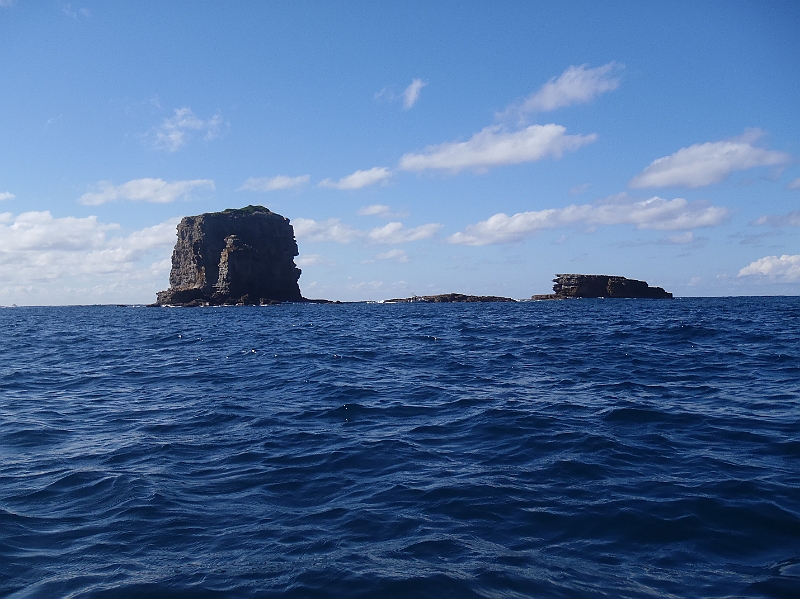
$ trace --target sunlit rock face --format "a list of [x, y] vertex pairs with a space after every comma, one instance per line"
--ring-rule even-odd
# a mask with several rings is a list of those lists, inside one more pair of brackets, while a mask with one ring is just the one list
[[288, 219], [260, 206], [250, 206], [240, 209], [232, 209], [182, 218], [177, 230], [178, 237], [173, 253], [169, 289], [158, 293], [156, 305], [207, 305], [262, 304], [289, 301], [302, 301], [298, 280], [301, 272], [293, 262], [298, 252], [293, 229]]

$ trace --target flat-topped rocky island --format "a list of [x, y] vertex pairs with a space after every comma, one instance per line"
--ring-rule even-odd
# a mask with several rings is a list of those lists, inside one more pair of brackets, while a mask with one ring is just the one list
[[288, 219], [261, 206], [249, 206], [244, 208], [184, 217], [177, 227], [177, 241], [173, 252], [170, 276], [170, 288], [157, 294], [156, 305], [200, 306], [205, 305], [252, 305], [303, 301], [298, 282], [301, 272], [293, 262], [298, 250], [293, 228]]
[[651, 287], [644, 281], [617, 276], [601, 275], [567, 274], [557, 274], [553, 282], [553, 294], [533, 295], [531, 300], [544, 300], [582, 298], [632, 298], [671, 299], [674, 295], [660, 287]]

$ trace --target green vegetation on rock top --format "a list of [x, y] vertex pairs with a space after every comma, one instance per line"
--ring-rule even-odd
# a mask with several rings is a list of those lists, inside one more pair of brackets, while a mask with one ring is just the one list
[[262, 206], [254, 205], [249, 205], [243, 208], [235, 209], [230, 208], [222, 211], [221, 214], [250, 214], [258, 212], [263, 212], [270, 213], [271, 211], [267, 208]]

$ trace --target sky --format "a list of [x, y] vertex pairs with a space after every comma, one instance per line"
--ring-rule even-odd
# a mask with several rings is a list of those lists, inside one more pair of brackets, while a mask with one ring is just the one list
[[800, 2], [201, 2], [63, 2], [59, 0], [0, 0], [0, 305], [151, 303], [167, 287], [176, 226], [182, 216], [260, 204], [292, 220], [299, 249], [300, 285], [304, 297], [338, 300], [374, 300], [449, 292], [524, 297], [548, 292], [557, 273], [611, 274], [646, 280], [679, 296], [800, 295]]

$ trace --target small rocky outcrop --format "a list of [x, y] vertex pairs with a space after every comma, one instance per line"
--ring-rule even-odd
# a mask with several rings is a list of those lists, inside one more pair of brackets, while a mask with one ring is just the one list
[[428, 296], [413, 296], [410, 298], [400, 298], [384, 300], [384, 303], [465, 303], [488, 302], [516, 302], [517, 300], [509, 298], [496, 296], [477, 296], [451, 293], [449, 294], [444, 294]]
[[234, 305], [265, 304], [289, 301], [303, 301], [298, 283], [301, 271], [293, 262], [298, 252], [293, 229], [288, 219], [261, 206], [250, 206], [240, 209], [233, 209], [183, 218], [177, 228], [177, 240], [173, 253], [169, 289], [158, 293], [156, 305]]
[[644, 281], [636, 280], [618, 276], [571, 274], [557, 274], [553, 286], [554, 294], [538, 295], [532, 296], [532, 300], [579, 298], [641, 298], [664, 299], [672, 298], [673, 294], [660, 287], [651, 287]]

